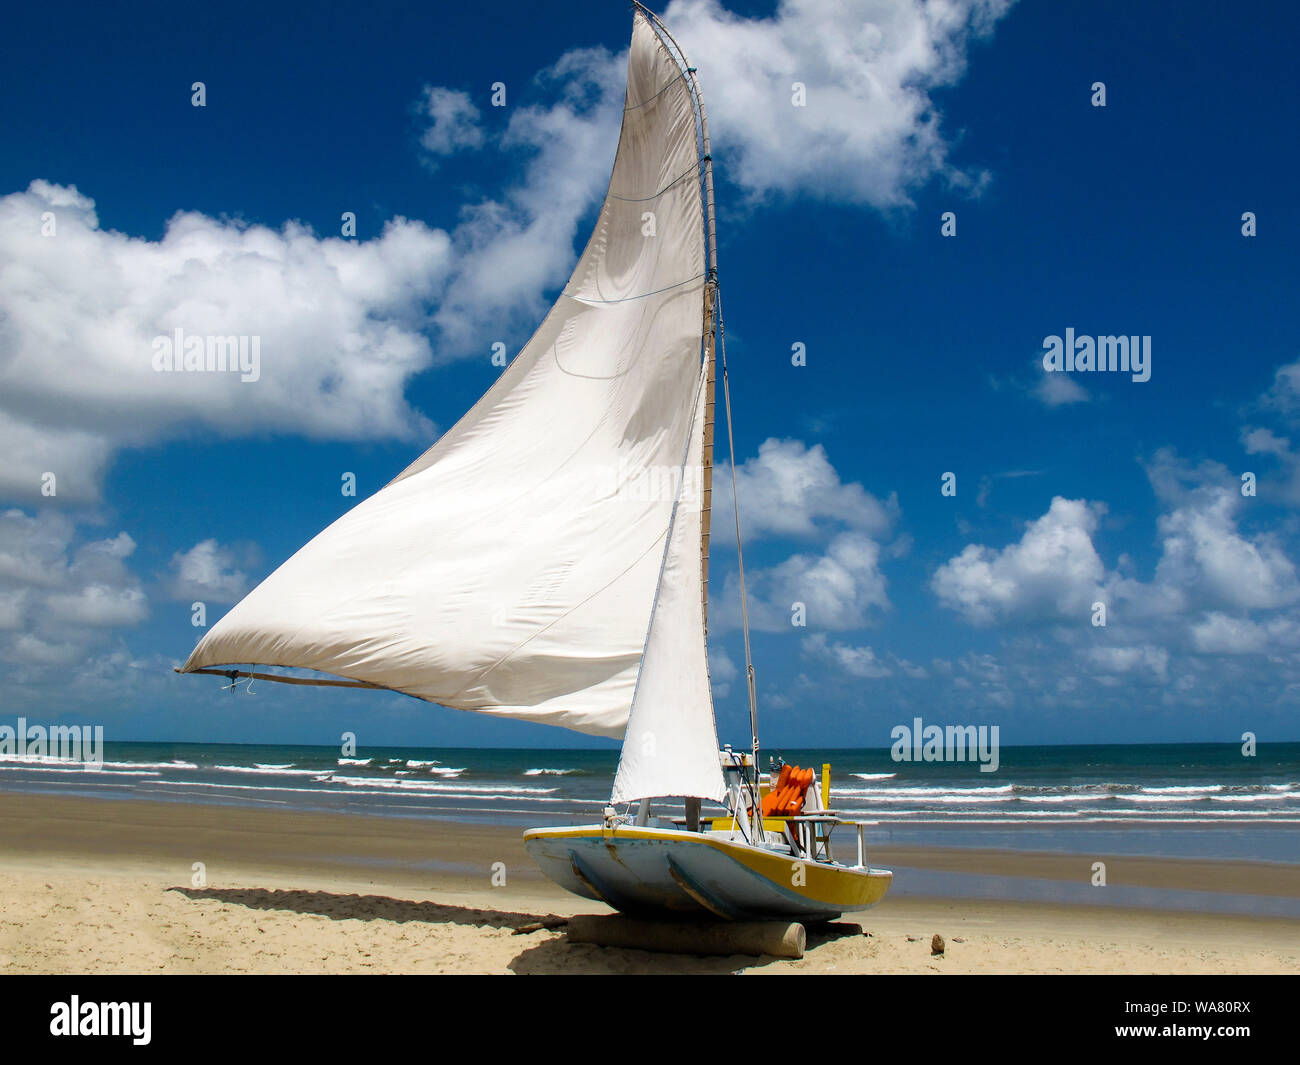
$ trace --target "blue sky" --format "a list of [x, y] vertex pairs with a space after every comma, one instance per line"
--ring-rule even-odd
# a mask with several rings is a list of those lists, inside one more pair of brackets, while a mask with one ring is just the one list
[[[1297, 286], [1296, 13], [1284, 4], [957, 3], [676, 3], [660, 12], [701, 72], [718, 174], [720, 268], [725, 304], [764, 737], [771, 743], [886, 746], [897, 722], [1000, 724], [1003, 743], [1299, 739], [1300, 673], [1300, 367], [1291, 311]], [[444, 710], [397, 696], [271, 688], [231, 697], [215, 679], [171, 676], [197, 639], [189, 603], [207, 601], [210, 619], [349, 506], [339, 476], [354, 471], [361, 497], [380, 488], [492, 383], [491, 343], [520, 348], [566, 278], [590, 227], [615, 149], [630, 12], [621, 2], [457, 9], [405, 4], [365, 17], [330, 5], [197, 11], [144, 3], [131, 15], [60, 3], [12, 12], [0, 77], [5, 129], [0, 166], [0, 558], [0, 681], [5, 715], [103, 721], [111, 738], [332, 743], [347, 728], [371, 743], [568, 745], [592, 742], [573, 734]], [[266, 388], [219, 381], [179, 392], [129, 362], [181, 309], [223, 333], [271, 333], [292, 356]], [[711, 647], [720, 732], [743, 744], [747, 729], [728, 540], [715, 541]], [[1043, 372], [1043, 338], [1066, 332], [1151, 336], [1152, 376]], [[357, 214], [356, 240], [340, 240], [343, 211]], [[807, 85], [807, 108], [789, 106], [793, 81]], [[43, 472], [58, 473], [58, 496], [41, 496]], [[807, 626], [789, 624], [793, 601], [807, 604]], [[943, 212], [956, 212], [956, 237], [940, 235]], [[206, 83], [206, 107], [191, 106], [192, 82]], [[490, 106], [492, 83], [506, 85], [507, 106]], [[45, 211], [58, 220], [53, 241], [39, 234]], [[807, 366], [791, 366], [792, 344], [806, 345]], [[1257, 495], [1241, 495], [1242, 473], [1256, 474]]]

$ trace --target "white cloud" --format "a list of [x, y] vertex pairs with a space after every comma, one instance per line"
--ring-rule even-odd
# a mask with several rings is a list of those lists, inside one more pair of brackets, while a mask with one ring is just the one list
[[832, 641], [823, 633], [814, 633], [805, 638], [802, 647], [803, 656], [831, 666], [839, 673], [861, 679], [883, 679], [901, 674], [912, 679], [924, 679], [929, 675], [924, 668], [891, 653], [884, 656], [878, 655], [870, 645], [855, 646], [841, 641]]
[[461, 150], [478, 148], [484, 143], [484, 134], [479, 125], [480, 112], [467, 93], [426, 85], [423, 90], [423, 96], [416, 106], [417, 113], [430, 122], [421, 137], [421, 146], [434, 156], [448, 155]]
[[1249, 654], [1265, 654], [1280, 648], [1293, 648], [1300, 644], [1300, 623], [1293, 617], [1277, 616], [1261, 623], [1242, 617], [1235, 617], [1217, 611], [1208, 613], [1191, 628], [1194, 648], [1201, 653], [1238, 655]]
[[1166, 681], [1168, 673], [1169, 653], [1163, 648], [1147, 645], [1138, 647], [1118, 646], [1109, 646], [1085, 649], [1082, 654], [1084, 660], [1092, 665], [1099, 673], [1135, 677], [1147, 675], [1161, 682]]
[[1227, 493], [1205, 508], [1180, 508], [1158, 519], [1163, 552], [1155, 580], [1182, 590], [1191, 601], [1247, 609], [1280, 607], [1300, 600], [1300, 590], [1295, 567], [1272, 537], [1263, 534], [1252, 542], [1238, 533], [1233, 515], [1235, 504]]
[[1070, 404], [1089, 401], [1089, 396], [1086, 390], [1067, 374], [1060, 372], [1043, 372], [1033, 390], [1033, 395], [1047, 407], [1052, 408]]
[[1183, 601], [1201, 608], [1219, 606], [1241, 609], [1277, 608], [1300, 600], [1300, 584], [1295, 567], [1273, 535], [1261, 534], [1250, 540], [1239, 531], [1236, 520], [1243, 503], [1239, 479], [1219, 464], [1207, 462], [1193, 468], [1179, 460], [1171, 449], [1161, 449], [1147, 466], [1148, 475], [1159, 499], [1172, 508], [1157, 520], [1162, 553], [1155, 575], [1155, 583], [1176, 593]]
[[[1219, 707], [1267, 687], [1266, 677], [1245, 672], [1231, 659], [1247, 655], [1267, 655], [1283, 676], [1295, 672], [1286, 666], [1300, 643], [1300, 620], [1293, 607], [1300, 602], [1300, 577], [1274, 534], [1243, 531], [1239, 526], [1245, 506], [1237, 476], [1216, 462], [1189, 464], [1163, 448], [1145, 466], [1162, 511], [1156, 519], [1160, 552], [1151, 582], [1120, 575], [1133, 565], [1122, 555], [1115, 571], [1106, 569], [1092, 544], [1101, 506], [1056, 498], [1047, 514], [1028, 525], [1020, 541], [999, 550], [973, 543], [936, 571], [931, 585], [942, 602], [978, 624], [1059, 618], [1050, 631], [1063, 650], [1009, 643], [1017, 668], [1016, 686], [1043, 692], [1054, 691], [1058, 705], [1095, 708], [1087, 693], [1099, 686], [1118, 693], [1131, 681], [1164, 685], [1164, 707]], [[1106, 627], [1089, 626], [1089, 604], [1095, 597], [1109, 606]], [[1215, 676], [1207, 676], [1197, 655], [1220, 655]]]
[[[898, 516], [899, 508], [895, 494], [882, 502], [857, 483], [843, 483], [820, 443], [810, 448], [802, 441], [770, 438], [761, 444], [758, 455], [743, 462], [736, 470], [737, 489], [741, 503], [742, 535], [746, 542], [768, 537], [811, 538], [835, 527], [855, 530], [876, 538], [887, 536]], [[713, 522], [714, 538], [734, 543], [734, 526], [729, 519], [732, 507], [731, 474], [729, 464], [723, 463], [715, 470], [713, 506], [717, 519]]]
[[[38, 500], [42, 472], [56, 473], [60, 501], [96, 500], [105, 463], [116, 448], [202, 432], [229, 434], [273, 428], [331, 440], [428, 436], [431, 427], [408, 406], [402, 393], [408, 379], [431, 362], [428, 340], [420, 333], [424, 306], [447, 269], [449, 239], [415, 221], [391, 220], [380, 237], [363, 242], [318, 237], [294, 222], [277, 231], [183, 212], [172, 217], [158, 242], [100, 229], [92, 200], [73, 189], [34, 180], [28, 190], [0, 198], [0, 320], [0, 447], [8, 458], [0, 472], [0, 494]], [[153, 339], [178, 330], [189, 336], [260, 337], [260, 380], [244, 383], [233, 373], [156, 372]], [[42, 237], [42, 213], [55, 214], [56, 235]]]
[[[1267, 428], [1246, 426], [1241, 429], [1241, 443], [1248, 454], [1270, 456], [1277, 460], [1283, 475], [1279, 478], [1257, 472], [1257, 494], [1260, 499], [1282, 502], [1293, 507], [1300, 506], [1300, 451], [1293, 450], [1291, 438], [1282, 436]], [[1271, 385], [1253, 405], [1255, 410], [1271, 416], [1281, 423], [1293, 429], [1300, 429], [1300, 361], [1278, 367]]]
[[1290, 439], [1278, 436], [1267, 428], [1244, 429], [1241, 438], [1245, 450], [1250, 454], [1274, 456], [1281, 465], [1284, 478], [1280, 483], [1258, 475], [1256, 489], [1259, 498], [1275, 498], [1291, 506], [1300, 506], [1300, 454], [1292, 450]]
[[866, 679], [878, 679], [893, 675], [893, 669], [879, 657], [870, 646], [852, 646], [839, 641], [831, 643], [823, 632], [808, 636], [803, 642], [803, 651], [805, 655], [832, 665], [851, 676]]
[[1076, 403], [1085, 403], [1091, 400], [1090, 394], [1079, 382], [1076, 375], [1061, 371], [1045, 371], [1041, 355], [1030, 359], [1027, 371], [1023, 376], [1013, 374], [1004, 378], [991, 374], [986, 378], [989, 386], [995, 393], [1007, 389], [1024, 393], [1049, 408], [1055, 408]]
[[1268, 644], [1267, 636], [1262, 626], [1246, 618], [1235, 618], [1219, 612], [1211, 612], [1193, 626], [1192, 633], [1195, 647], [1199, 652], [1214, 654], [1245, 654], [1262, 652]]
[[[881, 545], [860, 533], [844, 532], [833, 537], [825, 554], [800, 553], [772, 567], [747, 572], [748, 603], [751, 627], [760, 631], [791, 631], [795, 604], [803, 604], [806, 627], [816, 630], [837, 630], [859, 628], [867, 624], [873, 609], [886, 609], [889, 605], [885, 578], [879, 568]], [[710, 628], [720, 631], [740, 625], [739, 589], [733, 572], [725, 579], [721, 598], [710, 609]]]
[[110, 538], [77, 544], [74, 523], [60, 513], [42, 512], [33, 517], [16, 508], [0, 513], [0, 659], [34, 669], [51, 666], [64, 667], [84, 662], [92, 650], [111, 640], [111, 629], [133, 626], [144, 620], [148, 612], [145, 593], [125, 564], [137, 545], [125, 531]]
[[1244, 431], [1242, 435], [1242, 442], [1247, 452], [1253, 454], [1270, 454], [1280, 457], [1290, 457], [1291, 453], [1289, 439], [1279, 437], [1270, 430], [1263, 428]]
[[[1009, 0], [947, 0], [938, 4], [913, 0], [782, 0], [772, 18], [743, 18], [724, 10], [716, 0], [674, 0], [662, 17], [698, 67], [715, 151], [726, 162], [725, 173], [751, 195], [803, 193], [887, 209], [910, 204], [909, 194], [938, 174], [955, 186], [978, 187], [985, 176], [953, 167], [931, 92], [961, 79], [970, 42], [987, 34], [1011, 6]], [[806, 85], [806, 107], [792, 106], [793, 83]]]
[[[761, 444], [758, 455], [743, 462], [735, 472], [741, 504], [742, 535], [746, 544], [769, 538], [827, 541], [825, 552], [799, 552], [772, 566], [746, 571], [751, 625], [758, 630], [785, 631], [790, 628], [796, 603], [803, 604], [804, 623], [813, 630], [844, 630], [866, 625], [874, 609], [888, 609], [887, 582], [879, 567], [882, 555], [897, 557], [906, 553], [910, 541], [904, 536], [883, 547], [900, 515], [895, 494], [882, 502], [857, 483], [843, 483], [822, 446], [772, 438]], [[714, 542], [734, 544], [730, 466], [724, 464], [715, 470], [712, 525]], [[740, 625], [739, 591], [734, 572], [728, 574], [712, 612], [713, 626], [722, 629]]]
[[1028, 524], [1020, 541], [999, 550], [972, 543], [936, 571], [930, 585], [945, 605], [958, 611], [977, 624], [988, 624], [1015, 616], [1054, 616], [1086, 620], [1091, 604], [1102, 597], [1105, 568], [1091, 541], [1105, 507], [1082, 500], [1070, 500], [1055, 496], [1046, 514]]
[[1300, 360], [1281, 366], [1275, 373], [1273, 383], [1260, 399], [1260, 405], [1289, 419], [1293, 419], [1300, 414]]
[[249, 584], [246, 574], [238, 567], [240, 563], [235, 550], [221, 546], [215, 539], [208, 539], [197, 544], [188, 551], [175, 553], [170, 564], [172, 571], [168, 591], [172, 598], [182, 601], [196, 600], [223, 603], [235, 602], [247, 593]]

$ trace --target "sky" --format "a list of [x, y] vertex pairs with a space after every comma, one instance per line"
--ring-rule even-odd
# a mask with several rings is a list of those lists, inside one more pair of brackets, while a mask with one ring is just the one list
[[[659, 13], [700, 72], [716, 164], [719, 248], [761, 731], [765, 744], [884, 747], [896, 723], [999, 724], [1003, 744], [1300, 740], [1300, 349], [1293, 333], [1298, 266], [1296, 10], [1288, 4], [867, 0], [672, 0]], [[492, 344], [520, 349], [562, 287], [593, 222], [617, 144], [631, 11], [623, 2], [503, 3], [491, 5], [220, 5], [219, 11], [145, 2], [122, 11], [58, 2], [10, 11], [0, 83], [0, 717], [102, 723], [110, 739], [333, 743], [348, 729], [375, 745], [594, 746], [576, 733], [448, 710], [392, 694], [259, 686], [223, 693], [221, 679], [173, 675], [200, 636], [191, 604], [204, 601], [209, 625], [307, 540], [427, 449], [495, 380]], [[733, 538], [718, 533], [711, 557], [710, 662], [722, 742], [749, 742]], [[153, 373], [141, 353], [177, 320], [200, 332], [274, 336], [277, 371], [258, 382]], [[1149, 374], [1044, 368], [1045, 351], [1070, 335], [1149, 337]], [[357, 497], [340, 493], [342, 474], [356, 474]]]

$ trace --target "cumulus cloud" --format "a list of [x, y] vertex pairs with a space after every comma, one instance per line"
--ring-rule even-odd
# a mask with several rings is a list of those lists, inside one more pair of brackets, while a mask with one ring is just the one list
[[21, 665], [28, 672], [83, 663], [93, 650], [111, 642], [113, 628], [135, 626], [148, 615], [146, 596], [125, 562], [134, 552], [136, 544], [125, 531], [108, 538], [79, 543], [75, 527], [69, 517], [53, 512], [42, 512], [33, 517], [16, 508], [0, 513], [0, 660]]
[[[937, 175], [957, 187], [977, 189], [987, 175], [954, 167], [931, 92], [960, 80], [972, 42], [989, 35], [1011, 5], [1010, 0], [945, 0], [944, 4], [909, 0], [783, 0], [770, 18], [745, 18], [728, 12], [715, 0], [674, 0], [662, 17], [698, 64], [715, 150], [726, 162], [725, 173], [751, 196], [805, 193], [884, 209], [908, 205], [911, 192]], [[806, 107], [792, 104], [795, 82], [805, 85]]]
[[[1248, 454], [1271, 457], [1277, 461], [1281, 477], [1267, 471], [1257, 475], [1257, 492], [1260, 499], [1280, 502], [1293, 507], [1300, 507], [1300, 451], [1293, 449], [1291, 437], [1280, 435], [1268, 427], [1246, 426], [1241, 429], [1241, 443]], [[1279, 367], [1270, 386], [1251, 406], [1253, 413], [1265, 415], [1290, 430], [1300, 429], [1300, 360]]]
[[[748, 540], [770, 537], [811, 538], [831, 528], [847, 528], [878, 538], [888, 535], [900, 512], [895, 494], [883, 501], [869, 493], [859, 483], [843, 483], [821, 444], [810, 447], [798, 440], [769, 438], [760, 445], [758, 455], [743, 462], [736, 470], [737, 490], [741, 501], [742, 535]], [[723, 462], [715, 472], [713, 507], [721, 516], [730, 513], [733, 503], [730, 466]], [[714, 537], [734, 543], [734, 526], [727, 521], [716, 521]]]
[[1259, 652], [1264, 649], [1268, 641], [1264, 628], [1247, 618], [1235, 618], [1219, 612], [1211, 612], [1193, 626], [1192, 632], [1195, 647], [1199, 652], [1214, 654], [1246, 654]]
[[[273, 429], [326, 439], [417, 438], [432, 431], [404, 400], [405, 382], [432, 361], [428, 341], [421, 332], [423, 305], [447, 269], [448, 238], [418, 223], [396, 218], [372, 241], [319, 238], [295, 222], [278, 231], [183, 211], [170, 220], [161, 241], [142, 240], [100, 228], [92, 200], [75, 190], [37, 180], [24, 191], [0, 198], [0, 447], [9, 459], [0, 470], [0, 495], [38, 499], [43, 472], [56, 473], [60, 501], [97, 500], [104, 464], [117, 448], [203, 432], [226, 434]], [[226, 372], [157, 372], [154, 339], [179, 330], [183, 336], [258, 337], [261, 375], [254, 382]], [[54, 235], [42, 236], [42, 215], [53, 215]]]
[[175, 553], [170, 563], [171, 573], [167, 588], [171, 598], [182, 601], [212, 601], [220, 603], [232, 603], [243, 597], [249, 589], [249, 580], [241, 565], [240, 557], [248, 553], [221, 546], [215, 539], [208, 539], [197, 544], [187, 551]]
[[1191, 627], [1194, 648], [1201, 653], [1230, 655], [1263, 654], [1282, 648], [1293, 648], [1300, 644], [1300, 621], [1290, 616], [1277, 616], [1259, 623], [1246, 617], [1234, 616], [1212, 610]]
[[1084, 649], [1083, 654], [1085, 661], [1091, 663], [1099, 673], [1137, 678], [1145, 677], [1163, 682], [1167, 679], [1169, 654], [1166, 649], [1149, 645], [1141, 646], [1107, 646]]
[[890, 653], [881, 656], [869, 645], [856, 646], [842, 641], [832, 641], [823, 633], [810, 634], [803, 642], [802, 652], [805, 657], [829, 666], [839, 673], [851, 677], [862, 679], [880, 679], [898, 676], [914, 679], [925, 679], [929, 674], [923, 667]]
[[1291, 506], [1300, 506], [1300, 454], [1293, 450], [1289, 438], [1279, 436], [1267, 428], [1248, 428], [1241, 433], [1242, 444], [1249, 455], [1268, 455], [1278, 460], [1282, 471], [1282, 480], [1261, 476], [1257, 478], [1257, 493], [1264, 498], [1272, 498]]
[[1101, 596], [1106, 570], [1091, 541], [1105, 506], [1056, 496], [1045, 515], [1028, 524], [1021, 540], [1000, 550], [972, 543], [936, 571], [930, 584], [940, 601], [977, 624], [989, 624], [1015, 616], [1086, 618], [1091, 605]]
[[1274, 535], [1262, 533], [1249, 539], [1238, 529], [1238, 519], [1244, 500], [1237, 477], [1220, 464], [1207, 462], [1194, 467], [1180, 461], [1172, 449], [1161, 449], [1147, 466], [1147, 473], [1159, 499], [1172, 509], [1159, 517], [1157, 526], [1162, 552], [1155, 574], [1155, 583], [1176, 592], [1182, 602], [1202, 607], [1219, 606], [1241, 609], [1277, 608], [1300, 600], [1300, 584], [1295, 567]]
[[[1300, 700], [1300, 579], [1278, 533], [1257, 528], [1255, 502], [1242, 496], [1239, 474], [1214, 461], [1189, 462], [1165, 448], [1143, 463], [1159, 507], [1156, 522], [1157, 559], [1149, 582], [1132, 577], [1133, 562], [1121, 554], [1112, 570], [1103, 563], [1094, 542], [1105, 507], [1082, 500], [1054, 499], [1046, 514], [1028, 523], [1019, 539], [1002, 547], [971, 544], [935, 571], [931, 584], [941, 602], [974, 623], [1007, 625], [998, 654], [970, 652], [950, 663], [935, 659], [927, 666], [945, 677], [953, 708], [972, 713], [994, 706], [1027, 727], [1046, 708], [1085, 715], [1132, 713], [1132, 689], [1145, 687], [1144, 706], [1154, 729], [1165, 729], [1183, 714], [1224, 721], [1225, 707], [1249, 707], [1254, 714], [1283, 728]], [[883, 692], [893, 706], [904, 706], [912, 696], [892, 655], [818, 634], [805, 638], [803, 654], [826, 668], [814, 678], [800, 678], [809, 691], [835, 685], [847, 703], [861, 699], [862, 680], [871, 678], [876, 699]], [[1270, 432], [1254, 430], [1242, 437], [1260, 454], [1288, 450], [1290, 442]], [[1088, 624], [1094, 597], [1110, 606], [1104, 628]], [[1013, 627], [1024, 620], [1042, 623], [1033, 627]]]
[[[905, 555], [910, 541], [900, 536], [887, 545], [900, 514], [896, 494], [882, 501], [856, 483], [843, 483], [821, 444], [809, 447], [801, 441], [769, 439], [760, 446], [758, 455], [743, 462], [735, 472], [741, 506], [742, 534], [748, 544], [762, 539], [811, 540], [827, 544], [824, 552], [801, 551], [772, 566], [746, 571], [751, 625], [758, 630], [788, 631], [801, 603], [803, 623], [813, 630], [840, 630], [860, 627], [870, 620], [873, 610], [888, 609], [887, 581], [880, 568], [882, 557]], [[714, 472], [713, 539], [733, 544], [731, 470], [725, 463]], [[739, 590], [734, 572], [722, 584], [722, 594], [711, 614], [711, 626], [720, 630], [740, 625]]]
[[[1163, 686], [1162, 703], [1168, 707], [1219, 707], [1268, 685], [1235, 664], [1244, 655], [1267, 655], [1283, 676], [1297, 672], [1286, 665], [1300, 643], [1300, 577], [1275, 534], [1242, 529], [1245, 503], [1237, 476], [1216, 462], [1187, 463], [1171, 449], [1161, 449], [1144, 465], [1161, 509], [1156, 521], [1158, 557], [1150, 582], [1120, 575], [1131, 563], [1122, 555], [1115, 570], [1107, 570], [1093, 544], [1101, 506], [1056, 498], [1046, 514], [1028, 525], [1020, 541], [999, 549], [973, 543], [937, 570], [930, 584], [942, 603], [979, 625], [1033, 620], [1059, 622], [1046, 630], [1064, 651], [1010, 637], [1007, 647], [1018, 671], [1017, 686], [1051, 694], [1060, 706], [1089, 707], [1087, 693], [1099, 686], [1119, 691], [1129, 681]], [[1110, 607], [1105, 628], [1088, 626], [1088, 606], [1095, 598]], [[1218, 673], [1208, 675], [1198, 655], [1218, 655]]]
[[1260, 406], [1276, 413], [1289, 420], [1295, 420], [1300, 414], [1300, 360], [1282, 366], [1275, 372], [1274, 379], [1269, 389], [1260, 398]]
[[421, 146], [433, 156], [445, 156], [461, 150], [478, 148], [484, 143], [484, 134], [479, 124], [480, 112], [467, 93], [426, 85], [415, 109], [420, 116], [429, 121], [420, 138]]
[[817, 633], [806, 638], [803, 645], [803, 652], [806, 656], [831, 665], [850, 676], [866, 679], [878, 679], [893, 675], [893, 669], [877, 655], [870, 646], [853, 646], [840, 641], [830, 642], [824, 633]]
[[[809, 628], [834, 630], [860, 628], [868, 623], [872, 611], [889, 608], [885, 578], [879, 568], [881, 548], [877, 542], [859, 533], [847, 532], [834, 536], [824, 554], [799, 553], [772, 567], [747, 572], [750, 626], [759, 631], [790, 631], [797, 610], [802, 607], [802, 620]], [[739, 591], [735, 573], [728, 574], [717, 607], [711, 607], [710, 628], [722, 630], [740, 625]]]
[[1156, 571], [1156, 581], [1177, 587], [1191, 598], [1242, 609], [1275, 608], [1295, 602], [1300, 595], [1295, 566], [1271, 536], [1262, 535], [1252, 542], [1236, 530], [1231, 497], [1226, 494], [1205, 508], [1181, 508], [1159, 519], [1163, 555]]
[[1288, 459], [1291, 455], [1290, 439], [1281, 438], [1267, 428], [1257, 428], [1243, 431], [1242, 436], [1243, 445], [1248, 453], [1255, 454], [1270, 454]]

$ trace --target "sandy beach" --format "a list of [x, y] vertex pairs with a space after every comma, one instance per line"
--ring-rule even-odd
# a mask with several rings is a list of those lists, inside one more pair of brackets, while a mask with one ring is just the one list
[[[562, 973], [711, 972], [941, 973], [1300, 973], [1300, 927], [1291, 919], [1044, 903], [889, 896], [875, 909], [846, 917], [866, 934], [811, 931], [803, 960], [685, 957], [569, 944], [560, 919], [578, 913], [602, 913], [603, 907], [567, 894], [543, 879], [527, 857], [516, 829], [427, 820], [158, 802], [0, 794], [0, 973]], [[1300, 867], [1267, 863], [1188, 861], [1106, 856], [1111, 882], [1300, 898]], [[1078, 880], [1080, 858], [1057, 854], [896, 847], [872, 852], [873, 864], [999, 876]], [[930, 943], [935, 932], [946, 939], [946, 953], [932, 957]]]

